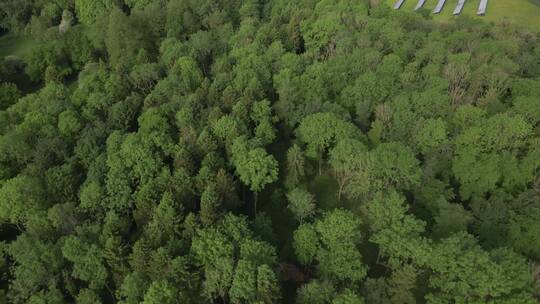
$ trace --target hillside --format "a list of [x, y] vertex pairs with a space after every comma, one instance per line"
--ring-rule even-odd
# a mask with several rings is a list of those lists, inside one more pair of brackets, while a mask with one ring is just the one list
[[[489, 0], [488, 9], [485, 16], [476, 16], [479, 0], [467, 0], [463, 10], [462, 15], [470, 16], [490, 22], [498, 22], [507, 21], [527, 28], [534, 31], [540, 31], [540, 0]], [[431, 14], [436, 21], [446, 22], [456, 17], [452, 15], [454, 8], [459, 0], [447, 0], [444, 8], [441, 14], [437, 15]], [[418, 0], [405, 0], [401, 10], [413, 11]], [[436, 5], [438, 0], [427, 0], [424, 8], [431, 12]], [[385, 0], [387, 4], [393, 6], [396, 0]]]

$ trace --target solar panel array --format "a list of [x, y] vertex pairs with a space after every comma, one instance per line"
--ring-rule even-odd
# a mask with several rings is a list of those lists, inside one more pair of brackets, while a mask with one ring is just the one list
[[[488, 0], [481, 0], [478, 8], [477, 15], [485, 15], [487, 8]], [[453, 15], [460, 15], [462, 11], [465, 4], [466, 0], [459, 0], [458, 3], [453, 12]], [[437, 4], [433, 11], [434, 14], [439, 14], [443, 10], [446, 0], [438, 0]], [[418, 10], [422, 8], [427, 0], [418, 0], [414, 10]], [[394, 9], [400, 9], [405, 1], [406, 0], [399, 0], [394, 4]]]

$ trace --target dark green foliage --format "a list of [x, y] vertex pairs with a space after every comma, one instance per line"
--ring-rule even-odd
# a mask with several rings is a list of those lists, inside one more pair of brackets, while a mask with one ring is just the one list
[[442, 24], [430, 20], [429, 14], [393, 10], [381, 1], [355, 0], [57, 0], [5, 0], [0, 2], [0, 34], [33, 44], [0, 62], [0, 303], [233, 303], [365, 304], [424, 303], [536, 303], [540, 293], [540, 36], [508, 24], [487, 24], [464, 17]]
[[361, 254], [356, 246], [361, 242], [360, 227], [361, 221], [348, 211], [338, 209], [330, 213], [324, 215], [323, 218], [318, 220], [313, 224], [302, 225], [294, 234], [294, 240], [293, 245], [299, 261], [303, 264], [308, 265], [316, 261], [318, 274], [321, 278], [341, 284], [346, 286], [360, 281], [365, 277], [367, 270], [361, 259]]
[[20, 92], [15, 84], [11, 83], [1, 83], [0, 86], [0, 109], [3, 110], [7, 109], [7, 108], [13, 104], [15, 104], [20, 97]]
[[102, 17], [105, 15], [113, 8], [115, 4], [115, 0], [99, 0], [95, 1], [85, 0], [75, 0], [75, 8], [77, 17], [82, 23], [87, 24], [91, 24], [97, 21], [98, 17]]

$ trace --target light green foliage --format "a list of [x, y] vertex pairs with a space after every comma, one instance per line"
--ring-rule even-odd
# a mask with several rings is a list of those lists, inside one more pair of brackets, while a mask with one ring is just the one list
[[328, 13], [317, 19], [317, 22], [311, 23], [305, 22], [302, 26], [302, 31], [307, 40], [306, 43], [307, 48], [311, 50], [315, 55], [325, 57], [330, 55], [335, 47], [335, 41], [333, 41], [338, 33], [339, 32], [344, 30], [343, 26], [340, 22], [339, 15], [336, 13]]
[[419, 162], [409, 147], [403, 145], [398, 143], [385, 143], [378, 146], [372, 153], [375, 161], [373, 174], [382, 182], [385, 188], [392, 186], [400, 189], [407, 190], [416, 185], [420, 182], [420, 178], [421, 172], [419, 166]]
[[345, 291], [338, 295], [333, 299], [331, 303], [334, 304], [362, 304], [364, 303], [363, 299], [350, 290], [345, 290]]
[[175, 287], [166, 281], [157, 281], [152, 283], [144, 295], [144, 299], [142, 303], [147, 304], [173, 304], [178, 303], [179, 297], [178, 292]]
[[[314, 20], [307, 20], [301, 23], [301, 31], [305, 40], [307, 49], [316, 56], [320, 56], [324, 58], [333, 55], [336, 47], [339, 37], [347, 34], [347, 25], [351, 26], [360, 21], [362, 16], [367, 13], [367, 4], [365, 3], [346, 0], [342, 0], [331, 4], [325, 1], [318, 3], [315, 8]], [[344, 23], [340, 16], [345, 12], [351, 12], [348, 22]]]
[[36, 239], [26, 234], [24, 234], [10, 245], [8, 251], [14, 262], [13, 275], [14, 279], [11, 287], [14, 292], [14, 300], [18, 302], [26, 302], [27, 299], [38, 290], [46, 288], [46, 282], [54, 280], [60, 270], [66, 267], [59, 247], [53, 243]]
[[296, 134], [299, 140], [306, 145], [306, 155], [319, 161], [319, 172], [321, 169], [321, 163], [326, 157], [326, 155], [333, 146], [337, 144], [338, 140], [343, 140], [347, 138], [357, 138], [361, 136], [361, 132], [352, 124], [344, 121], [331, 113], [315, 113], [304, 118], [296, 130]]
[[251, 190], [257, 193], [264, 189], [265, 186], [277, 180], [278, 174], [278, 166], [277, 162], [273, 156], [268, 154], [263, 148], [257, 148], [247, 151], [247, 154], [236, 156], [236, 169], [241, 181], [245, 184], [250, 187]]
[[94, 210], [98, 209], [101, 205], [101, 201], [102, 201], [105, 195], [104, 190], [102, 185], [95, 181], [91, 181], [82, 187], [80, 193], [80, 207], [83, 209]]
[[29, 300], [28, 301], [29, 304], [53, 304], [62, 303], [62, 295], [60, 291], [56, 289], [52, 289], [45, 291], [41, 291], [31, 296]]
[[257, 265], [245, 260], [240, 260], [237, 266], [235, 276], [231, 288], [229, 292], [233, 303], [243, 303], [247, 302], [254, 303], [274, 303], [279, 297], [279, 287], [276, 275], [266, 264], [258, 267], [254, 266]]
[[306, 117], [302, 122], [296, 131], [298, 137], [307, 147], [307, 155], [313, 158], [323, 158], [328, 151], [329, 148], [336, 144], [337, 140], [341, 139], [358, 137], [359, 131], [351, 124], [340, 119], [331, 113], [318, 113]]
[[[468, 128], [456, 138], [456, 156], [453, 162], [453, 172], [461, 184], [460, 194], [467, 199], [472, 195], [481, 195], [494, 190], [499, 182], [506, 181], [505, 177], [506, 171], [519, 170], [520, 162], [516, 158], [518, 150], [524, 146], [527, 140], [532, 134], [532, 127], [520, 116], [509, 116], [505, 114], [499, 114], [481, 122], [478, 126]], [[532, 180], [532, 172], [524, 171], [518, 181], [510, 181], [506, 188], [510, 190], [515, 187], [522, 187], [528, 181]]]
[[205, 296], [211, 299], [230, 297], [234, 303], [253, 302], [271, 303], [279, 297], [279, 288], [276, 275], [271, 269], [276, 264], [276, 256], [275, 249], [265, 242], [254, 240], [252, 233], [247, 226], [245, 218], [227, 214], [218, 229], [212, 228], [206, 228], [200, 231], [193, 241], [191, 249], [204, 268], [205, 273], [204, 292]]
[[218, 138], [223, 140], [228, 143], [235, 139], [239, 134], [240, 130], [239, 129], [238, 123], [234, 118], [229, 115], [225, 115], [218, 120], [212, 127], [213, 132]]
[[63, 112], [59, 115], [58, 122], [58, 128], [60, 133], [65, 136], [69, 137], [75, 135], [82, 129], [82, 125], [77, 114], [73, 111], [68, 110]]
[[289, 148], [287, 152], [287, 170], [286, 185], [290, 188], [296, 186], [299, 182], [305, 175], [306, 171], [305, 164], [305, 157], [303, 152], [298, 145], [295, 144]]
[[301, 262], [307, 264], [315, 260], [317, 261], [317, 269], [321, 277], [326, 279], [345, 284], [349, 284], [360, 281], [365, 277], [367, 270], [365, 266], [362, 262], [362, 258], [357, 246], [361, 240], [360, 229], [360, 220], [350, 212], [338, 209], [324, 215], [324, 217], [318, 220], [313, 224], [303, 225], [295, 232], [294, 245], [297, 256]]
[[274, 303], [281, 298], [279, 281], [277, 276], [275, 272], [267, 265], [262, 265], [257, 268], [257, 282], [256, 287], [258, 300], [263, 303]]
[[201, 195], [201, 199], [200, 206], [201, 210], [200, 212], [201, 222], [206, 226], [210, 226], [213, 222], [217, 220], [219, 216], [220, 198], [216, 190], [215, 185], [208, 185], [205, 189]]
[[188, 57], [182, 57], [177, 59], [175, 64], [172, 68], [171, 72], [178, 77], [180, 81], [179, 85], [182, 93], [186, 94], [191, 92], [198, 88], [203, 80], [203, 76], [196, 62], [192, 58]]
[[[473, 237], [464, 233], [460, 233], [449, 238], [436, 245], [430, 265], [434, 273], [430, 276], [429, 285], [436, 290], [427, 296], [428, 303], [459, 302], [473, 302], [482, 301], [487, 298], [504, 301], [519, 303], [534, 303], [533, 297], [527, 296], [527, 291], [530, 287], [531, 279], [526, 266], [522, 257], [508, 249], [502, 248], [488, 253], [479, 247]], [[455, 282], [455, 284], [447, 284], [447, 282]]]
[[470, 105], [465, 105], [457, 108], [453, 116], [452, 120], [454, 127], [457, 131], [462, 131], [466, 129], [480, 125], [485, 119], [487, 114], [485, 110], [481, 108]]
[[149, 223], [146, 229], [147, 234], [158, 244], [174, 239], [176, 235], [180, 233], [180, 224], [182, 217], [172, 196], [170, 193], [165, 193], [158, 204], [154, 209]]
[[154, 2], [153, 0], [124, 0], [124, 3], [130, 7], [130, 8], [139, 9], [143, 9], [150, 4]]
[[309, 303], [318, 304], [322, 304], [329, 303], [333, 298], [334, 300], [335, 290], [333, 286], [327, 282], [312, 281], [303, 285], [298, 292], [296, 302], [299, 304], [311, 304]]
[[131, 169], [131, 173], [135, 178], [139, 179], [144, 183], [146, 183], [159, 172], [160, 166], [160, 157], [151, 146], [147, 145], [143, 140], [143, 136], [131, 133], [126, 136], [120, 148], [120, 155], [123, 165]]
[[294, 233], [294, 240], [293, 244], [296, 256], [301, 264], [305, 265], [310, 264], [314, 261], [316, 253], [319, 249], [320, 245], [317, 233], [313, 228], [311, 224], [302, 224]]
[[390, 266], [395, 266], [407, 261], [413, 261], [421, 265], [425, 264], [430, 252], [429, 241], [422, 237], [425, 227], [425, 223], [417, 219], [413, 216], [407, 213], [408, 208], [404, 203], [404, 198], [394, 191], [387, 194], [378, 193], [371, 202], [367, 206], [372, 234], [369, 240], [379, 245], [380, 250], [380, 254], [387, 257]]
[[416, 303], [415, 287], [419, 278], [418, 270], [414, 266], [407, 264], [399, 268], [394, 270], [389, 278], [387, 278], [387, 290], [388, 300], [392, 303]]
[[64, 242], [62, 249], [62, 253], [65, 258], [73, 264], [73, 276], [87, 282], [90, 288], [95, 290], [99, 290], [104, 287], [107, 283], [106, 281], [108, 276], [107, 270], [102, 260], [103, 254], [102, 249], [93, 244], [88, 244], [74, 236], [69, 236]]
[[130, 304], [139, 303], [142, 299], [144, 294], [144, 290], [145, 280], [139, 273], [135, 272], [136, 273], [131, 273], [126, 275], [121, 285], [118, 290], [119, 297], [125, 302]]
[[301, 188], [295, 188], [288, 193], [287, 196], [289, 203], [288, 207], [291, 211], [297, 220], [301, 223], [313, 216], [316, 208], [314, 196], [306, 190]]
[[51, 81], [62, 80], [72, 72], [67, 55], [67, 50], [65, 49], [63, 44], [53, 41], [50, 41], [41, 43], [34, 47], [27, 57], [25, 70], [32, 80], [35, 81], [45, 80], [47, 82]]
[[330, 151], [330, 157], [329, 162], [333, 169], [337, 180], [339, 184], [338, 199], [341, 199], [342, 192], [343, 193], [352, 198], [358, 197], [360, 192], [361, 193], [367, 192], [371, 185], [370, 182], [371, 177], [370, 174], [370, 160], [367, 154], [367, 148], [359, 141], [355, 139], [344, 139], [338, 141], [337, 145]]
[[[463, 16], [450, 18], [451, 8], [432, 18], [429, 11], [437, 1], [426, 1], [424, 10], [411, 11], [417, 1], [406, 1], [399, 11], [391, 8], [395, 1], [357, 0], [2, 0], [0, 4], [0, 303], [227, 303], [372, 304], [453, 303], [537, 303], [540, 249], [540, 36], [500, 18], [503, 14], [533, 16], [535, 0], [490, 1], [486, 20], [501, 19], [492, 24]], [[470, 14], [475, 6], [468, 1], [462, 14]]]
[[0, 110], [4, 110], [6, 109], [11, 105], [15, 103], [20, 97], [20, 92], [15, 84], [11, 83], [1, 83], [0, 86]]
[[27, 176], [20, 175], [12, 179], [7, 180], [0, 189], [0, 217], [2, 221], [18, 225], [24, 223], [30, 215], [33, 212], [44, 207], [45, 193], [38, 179]]
[[230, 292], [231, 296], [231, 300], [233, 303], [252, 302], [256, 297], [256, 271], [254, 265], [247, 261], [241, 260], [238, 264], [234, 278], [232, 284]]
[[171, 134], [171, 126], [165, 115], [157, 109], [150, 109], [141, 114], [138, 119], [139, 129], [138, 133], [141, 135], [143, 142], [161, 148], [163, 152], [170, 154], [173, 149], [173, 140]]
[[101, 299], [100, 299], [99, 295], [90, 289], [83, 289], [78, 295], [76, 300], [77, 304], [97, 304], [102, 303]]
[[78, 20], [85, 24], [89, 25], [97, 21], [97, 19], [108, 13], [115, 5], [116, 1], [112, 0], [95, 0], [97, 1], [89, 0], [75, 0], [75, 7]]
[[525, 118], [532, 126], [537, 126], [540, 121], [540, 102], [538, 102], [540, 97], [534, 96], [528, 97], [518, 97], [513, 103], [513, 111], [518, 114]]
[[440, 119], [436, 120], [431, 119], [424, 122], [423, 125], [416, 135], [416, 141], [421, 152], [425, 154], [442, 147], [443, 145], [447, 143], [447, 130], [446, 125], [444, 121]]

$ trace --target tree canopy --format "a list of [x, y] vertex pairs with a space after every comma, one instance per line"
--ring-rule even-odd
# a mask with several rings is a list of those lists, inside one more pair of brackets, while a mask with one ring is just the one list
[[540, 300], [540, 34], [503, 20], [495, 24], [461, 15], [441, 23], [425, 11], [393, 10], [385, 0], [2, 0], [0, 4], [0, 303], [102, 303], [363, 304], [417, 303], [532, 304]]

